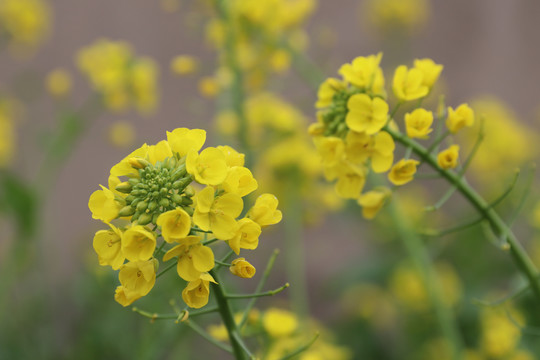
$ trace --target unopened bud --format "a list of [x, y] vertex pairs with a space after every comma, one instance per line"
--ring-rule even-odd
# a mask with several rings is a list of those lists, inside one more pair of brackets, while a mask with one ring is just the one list
[[162, 198], [159, 203], [160, 205], [164, 207], [168, 207], [170, 204], [170, 203], [169, 199], [166, 198]]
[[181, 196], [178, 194], [173, 194], [171, 198], [172, 201], [177, 204], [180, 204], [182, 200], [182, 196]]
[[148, 203], [146, 201], [142, 201], [138, 203], [136, 207], [136, 210], [141, 212], [145, 211], [148, 206]]
[[140, 215], [137, 221], [139, 225], [145, 225], [151, 222], [152, 220], [152, 215], [148, 213], [144, 213]]
[[189, 205], [193, 204], [193, 200], [191, 198], [187, 197], [182, 197], [181, 202], [182, 205]]
[[151, 201], [148, 205], [148, 210], [152, 212], [153, 211], [157, 208], [157, 204], [158, 205], [156, 201]]
[[195, 189], [190, 185], [189, 185], [185, 188], [184, 193], [184, 195], [190, 197], [194, 196], [195, 194]]
[[131, 216], [135, 213], [135, 209], [130, 206], [124, 206], [119, 212], [119, 216], [122, 217], [126, 217]]
[[193, 216], [194, 210], [192, 207], [186, 206], [181, 206], [184, 211], [187, 211], [185, 212], [189, 214], [187, 215]]
[[117, 191], [128, 194], [132, 191], [132, 185], [128, 182], [123, 182], [119, 184], [114, 188], [117, 190]]
[[133, 157], [129, 159], [128, 158], [128, 163], [134, 168], [139, 169], [143, 169], [152, 164], [143, 158]]

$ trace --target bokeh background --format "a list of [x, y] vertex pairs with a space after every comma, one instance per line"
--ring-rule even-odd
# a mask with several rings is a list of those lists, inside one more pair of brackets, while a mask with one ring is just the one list
[[[81, 48], [101, 38], [127, 41], [137, 55], [152, 57], [158, 65], [158, 106], [146, 115], [133, 110], [100, 113], [88, 124], [46, 186], [38, 189], [42, 199], [37, 211], [38, 233], [25, 251], [31, 251], [21, 276], [3, 297], [5, 323], [2, 334], [10, 343], [9, 350], [0, 350], [0, 358], [125, 358], [156, 359], [181, 354], [187, 359], [221, 358], [220, 352], [204, 349], [198, 354], [186, 340], [177, 345], [175, 337], [189, 337], [177, 324], [151, 323], [114, 303], [112, 281], [98, 266], [92, 247], [92, 235], [101, 225], [92, 219], [87, 205], [89, 195], [107, 182], [108, 170], [134, 148], [143, 143], [155, 143], [164, 138], [166, 132], [179, 127], [202, 128], [209, 132], [209, 144], [223, 143], [224, 139], [216, 130], [215, 119], [220, 105], [216, 98], [201, 94], [199, 82], [204, 76], [213, 76], [220, 59], [204, 35], [209, 18], [202, 1], [144, 0], [91, 1], [51, 0], [48, 4], [51, 23], [43, 39], [34, 48], [14, 51], [8, 46], [3, 46], [0, 55], [0, 92], [20, 100], [23, 109], [15, 124], [15, 151], [7, 168], [29, 184], [40, 184], [39, 170], [44, 164], [42, 145], [52, 138], [58, 126], [57, 115], [68, 105], [78, 109], [91, 95], [89, 84], [77, 67], [76, 57]], [[328, 76], [335, 76], [339, 66], [358, 56], [384, 52], [383, 67], [389, 84], [394, 65], [409, 64], [416, 58], [428, 57], [445, 66], [437, 92], [446, 94], [446, 104], [459, 104], [488, 96], [507, 106], [509, 115], [536, 136], [540, 114], [540, 49], [538, 45], [540, 2], [524, 0], [421, 1], [410, 17], [419, 16], [418, 23], [402, 28], [392, 23], [377, 28], [371, 6], [365, 1], [321, 1], [303, 26], [309, 39], [306, 55]], [[382, 264], [406, 258], [399, 246], [377, 251], [377, 226], [362, 219], [358, 210], [345, 206], [344, 210], [325, 215], [301, 230], [310, 313], [331, 328], [344, 317], [343, 282], [352, 281], [361, 263], [371, 264], [375, 253]], [[293, 67], [269, 81], [269, 87], [300, 109], [310, 122], [315, 120], [316, 92]], [[56, 100], [45, 90], [46, 75], [56, 68], [63, 68], [73, 76], [69, 100]], [[5, 263], [17, 238], [13, 218], [7, 214], [0, 218], [0, 261]], [[261, 269], [273, 248], [283, 248], [283, 229], [279, 228], [263, 236], [253, 262]], [[198, 58], [199, 70], [194, 74], [179, 76], [171, 70], [171, 61], [183, 53]], [[134, 132], [134, 140], [124, 148], [110, 142], [111, 124], [127, 122]], [[280, 258], [268, 286], [279, 286], [286, 278], [284, 258]], [[168, 350], [153, 347], [143, 341], [136, 346], [127, 339], [156, 339]], [[261, 306], [287, 303], [285, 293], [276, 299], [261, 301]], [[440, 191], [438, 184], [417, 184], [420, 192]], [[537, 153], [537, 144], [532, 135], [525, 146], [534, 157]], [[476, 183], [480, 190], [490, 191], [483, 178]], [[504, 178], [483, 174], [494, 183]], [[468, 271], [459, 268], [459, 276], [467, 276]], [[508, 167], [508, 174], [521, 163]], [[459, 200], [451, 209], [461, 206]], [[459, 256], [472, 256], [466, 252]]]

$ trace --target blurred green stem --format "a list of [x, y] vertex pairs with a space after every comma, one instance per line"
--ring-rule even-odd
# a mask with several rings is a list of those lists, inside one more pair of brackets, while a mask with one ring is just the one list
[[430, 302], [433, 306], [437, 318], [443, 335], [447, 339], [452, 350], [452, 359], [459, 360], [463, 358], [462, 350], [463, 346], [459, 331], [453, 315], [449, 307], [444, 301], [444, 296], [434, 268], [429, 255], [422, 242], [405, 218], [403, 213], [399, 211], [396, 196], [388, 206], [392, 218], [392, 222], [396, 228], [403, 243], [409, 255], [422, 278], [426, 288]]
[[211, 284], [222, 320], [227, 330], [234, 355], [237, 360], [242, 360], [250, 358], [246, 355], [245, 346], [242, 342], [238, 328], [235, 322], [231, 308], [222, 288], [223, 284], [219, 279], [215, 271], [211, 269], [210, 273], [219, 284], [211, 283]]
[[418, 155], [424, 162], [428, 164], [459, 191], [469, 202], [489, 223], [497, 237], [505, 237], [510, 247], [509, 251], [518, 268], [527, 278], [534, 293], [538, 300], [540, 300], [540, 281], [538, 277], [538, 271], [530, 258], [511, 230], [494, 209], [471, 187], [466, 182], [458, 173], [440, 168], [435, 157], [423, 146], [399, 132], [392, 130], [387, 126], [383, 129], [388, 132], [396, 141], [408, 147], [412, 148], [414, 153]]
[[229, 7], [229, 2], [225, 0], [216, 0], [217, 7], [220, 18], [226, 24], [225, 29], [225, 41], [224, 56], [226, 64], [232, 75], [232, 79], [230, 92], [231, 98], [231, 106], [239, 121], [238, 136], [241, 148], [245, 155], [245, 166], [250, 168], [253, 163], [252, 155], [250, 150], [249, 139], [249, 126], [244, 109], [244, 103], [246, 97], [244, 87], [244, 77], [237, 59], [235, 46], [236, 42], [236, 37], [234, 19], [230, 16]]

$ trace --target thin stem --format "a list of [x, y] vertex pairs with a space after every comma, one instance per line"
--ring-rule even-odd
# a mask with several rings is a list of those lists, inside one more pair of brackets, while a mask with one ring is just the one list
[[156, 257], [162, 250], [166, 243], [164, 240], [160, 246], [159, 246], [154, 253], [154, 257]]
[[516, 169], [514, 176], [508, 188], [497, 198], [490, 203], [490, 207], [494, 207], [504, 200], [511, 192], [514, 188], [517, 182], [520, 173], [520, 169]]
[[229, 267], [233, 265], [230, 263], [223, 262], [218, 260], [214, 260], [215, 263], [221, 265], [219, 266], [224, 266]]
[[458, 328], [451, 311], [444, 301], [444, 295], [435, 274], [435, 270], [432, 264], [428, 253], [421, 241], [410, 227], [410, 226], [399, 211], [395, 200], [389, 204], [391, 216], [406, 249], [422, 278], [427, 290], [428, 296], [433, 307], [443, 334], [450, 344], [452, 348], [453, 359], [457, 360], [461, 359], [463, 344]]
[[156, 279], [163, 275], [163, 274], [167, 272], [175, 266], [178, 265], [176, 264], [178, 263], [173, 261], [171, 264], [166, 267], [166, 268], [156, 275]]
[[237, 41], [236, 42], [235, 26], [229, 12], [229, 1], [223, 0], [217, 0], [217, 8], [222, 21], [226, 24], [225, 29], [225, 52], [224, 52], [226, 64], [230, 70], [232, 75], [232, 79], [230, 91], [232, 104], [232, 108], [238, 118], [239, 122], [238, 135], [241, 147], [246, 156], [245, 161], [246, 167], [250, 168], [253, 160], [251, 156], [249, 141], [249, 124], [244, 109], [245, 94], [244, 85], [243, 74], [237, 60], [235, 48]]
[[432, 237], [440, 237], [456, 232], [464, 230], [480, 223], [485, 220], [483, 216], [473, 220], [447, 229], [441, 230], [427, 229], [422, 232], [421, 235]]
[[529, 198], [530, 191], [533, 184], [536, 167], [534, 164], [532, 164], [529, 176], [522, 195], [517, 206], [509, 220], [507, 222], [510, 228], [514, 224]]
[[[188, 320], [187, 320], [183, 322], [183, 323], [199, 334], [201, 336], [213, 344], [221, 349], [230, 353], [233, 353], [233, 348], [217, 340], [209, 334], [201, 327], [197, 324], [192, 321]], [[238, 356], [237, 359], [239, 359]]]
[[[267, 280], [274, 265], [276, 258], [279, 253], [279, 249], [275, 249], [269, 260], [265, 270], [261, 279], [255, 290], [255, 294], [261, 292]], [[242, 329], [246, 322], [250, 312], [256, 302], [257, 298], [253, 298], [246, 307], [238, 326], [239, 329]]]
[[215, 263], [218, 265], [215, 265], [214, 270], [217, 271], [223, 266], [231, 266], [231, 264], [228, 264], [226, 261], [235, 253], [233, 252], [235, 251], [231, 250], [220, 260], [215, 261]]
[[227, 330], [234, 354], [237, 360], [245, 360], [247, 354], [244, 349], [245, 346], [241, 345], [239, 340], [241, 340], [238, 329], [234, 320], [233, 314], [228, 301], [224, 294], [222, 286], [217, 274], [216, 269], [210, 270], [210, 273], [219, 284], [211, 283], [212, 289], [215, 295], [216, 300], [222, 320]]
[[490, 208], [488, 203], [455, 172], [440, 168], [435, 157], [428, 153], [426, 149], [421, 145], [403, 134], [386, 127], [385, 130], [397, 141], [406, 146], [411, 146], [413, 150], [421, 159], [427, 163], [445, 179], [456, 187], [459, 191], [471, 204], [489, 223], [496, 233], [506, 237], [510, 246], [510, 252], [518, 268], [526, 277], [530, 283], [536, 297], [540, 300], [540, 283], [537, 277], [538, 271], [526, 252], [513, 233], [493, 208]]
[[201, 243], [206, 246], [218, 241], [218, 239], [211, 239], [209, 240], [205, 240]]
[[311, 340], [310, 340], [305, 344], [301, 346], [300, 347], [289, 354], [281, 358], [280, 360], [286, 360], [294, 358], [294, 357], [310, 348], [318, 338], [320, 334], [317, 332]]
[[282, 286], [276, 289], [264, 292], [259, 293], [247, 294], [226, 294], [225, 297], [229, 299], [239, 299], [254, 298], [259, 297], [272, 296], [277, 294], [289, 287], [290, 285], [291, 284], [287, 283]]

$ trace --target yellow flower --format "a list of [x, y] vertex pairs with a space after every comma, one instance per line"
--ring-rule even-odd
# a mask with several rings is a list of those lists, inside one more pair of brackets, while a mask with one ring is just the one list
[[108, 137], [110, 142], [114, 145], [118, 147], [127, 147], [131, 145], [135, 139], [135, 130], [133, 126], [129, 122], [125, 121], [118, 121], [110, 125], [108, 132]]
[[346, 84], [342, 81], [338, 79], [334, 78], [328, 78], [321, 84], [318, 90], [318, 100], [316, 104], [316, 108], [325, 108], [331, 105], [333, 100], [334, 95], [339, 91], [346, 89]]
[[343, 76], [344, 80], [359, 88], [370, 90], [377, 94], [384, 94], [384, 78], [382, 70], [379, 66], [382, 57], [382, 53], [378, 53], [377, 55], [371, 55], [367, 57], [357, 57], [349, 64], [342, 65], [338, 72]]
[[126, 258], [131, 261], [145, 261], [152, 257], [156, 244], [156, 236], [148, 229], [140, 225], [135, 225], [125, 230], [122, 240], [122, 251]]
[[279, 202], [275, 195], [269, 194], [262, 194], [257, 198], [255, 203], [251, 209], [247, 212], [247, 217], [263, 227], [270, 225], [276, 224], [280, 222], [282, 218], [282, 214], [280, 210], [276, 210]]
[[120, 304], [125, 307], [130, 305], [135, 301], [142, 297], [139, 293], [135, 291], [131, 291], [120, 285], [116, 288], [114, 297], [116, 301]]
[[341, 138], [335, 137], [317, 137], [313, 140], [316, 146], [319, 154], [320, 154], [323, 165], [328, 166], [332, 166], [338, 163], [343, 159], [345, 152], [345, 144]]
[[171, 69], [175, 74], [180, 75], [184, 75], [191, 74], [197, 71], [198, 67], [198, 63], [196, 59], [192, 56], [186, 55], [179, 55], [172, 60], [170, 65]]
[[211, 98], [215, 97], [219, 92], [220, 91], [220, 87], [218, 83], [215, 78], [211, 77], [204, 77], [199, 81], [198, 86], [200, 94], [204, 96], [204, 97]]
[[92, 213], [92, 218], [101, 220], [107, 223], [118, 217], [118, 213], [121, 208], [120, 203], [115, 200], [115, 194], [110, 190], [100, 185], [103, 190], [97, 190], [91, 194], [88, 204], [89, 208]]
[[298, 325], [298, 320], [295, 314], [292, 313], [292, 312], [281, 309], [275, 308], [270, 308], [264, 313], [262, 321], [265, 331], [271, 336], [276, 338], [289, 336], [297, 329]]
[[236, 234], [232, 238], [227, 241], [231, 249], [238, 255], [241, 249], [248, 249], [252, 250], [257, 248], [261, 231], [261, 227], [259, 224], [248, 218], [243, 218], [237, 222], [238, 228]]
[[223, 240], [231, 239], [235, 235], [238, 228], [235, 218], [240, 215], [243, 207], [243, 203], [241, 198], [238, 194], [227, 193], [217, 197], [214, 196], [214, 189], [211, 187], [206, 187], [195, 196], [196, 207], [193, 216], [194, 223], [202, 229], [206, 231], [212, 231], [216, 238]]
[[162, 161], [169, 157], [172, 157], [173, 155], [171, 148], [169, 144], [166, 140], [162, 140], [155, 145], [148, 146], [147, 159], [151, 164], [155, 164], [159, 161]]
[[212, 276], [206, 273], [205, 274], [201, 274], [200, 278], [194, 281], [190, 281], [186, 287], [182, 292], [182, 297], [184, 301], [189, 307], [197, 309], [203, 307], [208, 303], [209, 293], [210, 292], [209, 285], [209, 281], [216, 283]]
[[431, 89], [438, 79], [443, 69], [443, 65], [437, 64], [431, 59], [427, 58], [422, 59], [418, 59], [414, 60], [414, 68], [418, 69], [422, 72], [423, 76], [423, 85], [424, 85]]
[[452, 169], [456, 167], [458, 162], [459, 152], [459, 146], [457, 145], [452, 145], [447, 149], [440, 152], [437, 157], [438, 164], [441, 168], [446, 169]]
[[414, 68], [408, 70], [405, 65], [401, 65], [396, 69], [393, 80], [393, 90], [396, 97], [401, 101], [409, 101], [425, 97], [429, 92], [428, 86], [424, 85], [424, 76], [421, 70]]
[[417, 108], [411, 113], [407, 113], [405, 116], [405, 121], [407, 136], [411, 138], [416, 138], [427, 139], [429, 134], [432, 132], [433, 114], [432, 112], [421, 108]]
[[50, 9], [46, 2], [42, 0], [4, 0], [0, 2], [0, 32], [12, 38], [16, 45], [34, 46], [38, 44], [48, 32], [50, 20]]
[[176, 208], [176, 209], [168, 211], [159, 215], [157, 219], [157, 225], [161, 227], [163, 237], [166, 242], [171, 243], [178, 240], [187, 237], [191, 229], [191, 217], [181, 208]]
[[269, 64], [271, 69], [278, 73], [284, 72], [290, 68], [291, 61], [291, 57], [288, 51], [283, 50], [279, 49], [272, 53], [269, 59]]
[[388, 104], [383, 100], [377, 97], [372, 99], [367, 94], [355, 94], [350, 97], [347, 103], [348, 112], [346, 118], [347, 126], [351, 129], [358, 132], [365, 132], [369, 135], [373, 134], [381, 130], [387, 122], [388, 110]]
[[347, 147], [346, 150], [347, 158], [353, 161], [361, 163], [365, 162], [367, 159], [371, 159], [371, 166], [374, 172], [379, 173], [387, 171], [392, 165], [394, 154], [395, 144], [393, 139], [386, 131], [381, 131], [374, 136], [370, 136], [364, 133], [358, 133], [353, 131], [349, 131], [346, 138]]
[[231, 273], [239, 277], [244, 278], [251, 278], [255, 275], [256, 271], [255, 267], [252, 266], [249, 262], [244, 259], [246, 258], [237, 258], [231, 262], [231, 265], [229, 269]]
[[177, 128], [171, 132], [167, 132], [167, 140], [173, 152], [178, 153], [182, 157], [188, 154], [189, 150], [199, 151], [205, 143], [206, 139], [206, 131], [199, 129]]
[[228, 169], [225, 156], [221, 151], [215, 148], [210, 147], [203, 150], [200, 154], [196, 151], [192, 149], [188, 153], [186, 161], [186, 168], [188, 173], [194, 176], [196, 181], [202, 184], [209, 185], [219, 185], [224, 181], [227, 175]]
[[348, 162], [342, 162], [337, 167], [336, 172], [338, 180], [335, 185], [336, 194], [343, 198], [357, 198], [360, 194], [365, 184], [366, 178], [366, 167], [356, 165]]
[[365, 219], [373, 219], [379, 211], [383, 206], [388, 198], [391, 194], [390, 189], [386, 188], [380, 188], [367, 192], [361, 195], [358, 199], [358, 204], [362, 206], [362, 213]]
[[122, 251], [122, 232], [112, 224], [109, 224], [111, 230], [101, 230], [96, 233], [93, 240], [93, 247], [96, 253], [98, 254], [99, 264], [103, 266], [110, 265], [113, 270], [117, 270], [124, 264], [125, 257]]
[[413, 180], [414, 175], [416, 172], [416, 168], [419, 163], [419, 161], [414, 160], [410, 159], [406, 160], [407, 159], [402, 159], [397, 163], [393, 166], [388, 175], [388, 179], [395, 185], [403, 185]]
[[183, 279], [187, 281], [194, 281], [200, 278], [201, 274], [210, 270], [214, 267], [214, 254], [210, 248], [201, 244], [201, 238], [197, 236], [188, 236], [185, 238], [177, 240], [180, 244], [169, 250], [163, 257], [163, 261], [165, 262], [178, 255], [177, 271], [178, 275]]
[[121, 160], [120, 162], [112, 167], [110, 171], [111, 175], [119, 177], [124, 176], [138, 177], [137, 169], [133, 168], [129, 161], [133, 158], [141, 158], [145, 159], [147, 157], [148, 151], [149, 146], [145, 143], [140, 147]]
[[517, 312], [514, 308], [510, 307], [508, 310], [504, 309], [485, 309], [481, 315], [482, 334], [481, 339], [481, 346], [485, 353], [491, 358], [502, 358], [511, 353], [518, 346], [521, 335], [519, 327], [514, 324], [506, 311], [509, 311], [512, 318], [520, 324], [524, 323], [522, 313]]
[[229, 146], [217, 146], [216, 148], [220, 150], [225, 156], [225, 159], [226, 163], [229, 167], [238, 166], [244, 166], [245, 159], [245, 155], [236, 151], [236, 150]]
[[70, 92], [71, 88], [71, 78], [70, 74], [66, 70], [58, 68], [52, 71], [47, 75], [46, 82], [46, 86], [49, 93], [54, 96], [58, 97], [62, 97], [66, 95]]
[[448, 116], [446, 122], [447, 127], [451, 133], [455, 133], [465, 126], [469, 127], [473, 126], [475, 118], [474, 111], [466, 104], [462, 104], [454, 110], [450, 107], [448, 107]]
[[227, 193], [231, 193], [236, 194], [243, 197], [249, 194], [254, 191], [258, 188], [258, 183], [254, 178], [250, 170], [244, 167], [240, 166], [234, 166], [229, 169], [228, 173], [226, 178], [222, 184], [223, 188]]
[[148, 259], [150, 260], [142, 261], [130, 262], [122, 266], [119, 273], [119, 279], [122, 286], [119, 290], [117, 287], [117, 292], [115, 298], [118, 302], [123, 301], [122, 305], [126, 306], [141, 297], [147, 295], [154, 286], [156, 278], [155, 267], [155, 263], [154, 259]]

